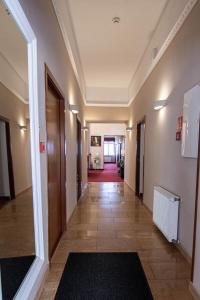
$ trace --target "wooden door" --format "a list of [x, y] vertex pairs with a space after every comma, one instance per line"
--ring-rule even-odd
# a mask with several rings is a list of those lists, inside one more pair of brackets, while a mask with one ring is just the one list
[[66, 219], [66, 213], [65, 180], [65, 169], [64, 134], [64, 100], [62, 99], [58, 90], [53, 83], [50, 77], [47, 76], [46, 101], [46, 116], [47, 138], [48, 169], [48, 204], [49, 248], [49, 257], [51, 258], [56, 247], [62, 234], [65, 229]]
[[[2, 122], [4, 124], [5, 128], [5, 135], [6, 153], [8, 174], [9, 186], [9, 196], [4, 197], [0, 195], [0, 199], [9, 200], [15, 199], [15, 189], [14, 180], [13, 165], [11, 149], [11, 142], [10, 129], [10, 125], [8, 120], [0, 116], [0, 122]], [[4, 172], [4, 170], [0, 170], [3, 172]], [[0, 164], [1, 166], [1, 162]]]
[[81, 187], [82, 177], [81, 158], [81, 124], [79, 120], [77, 118], [77, 202], [80, 199], [82, 191], [82, 185]]
[[136, 169], [135, 186], [135, 192], [136, 196], [140, 197], [139, 196], [140, 177], [140, 140], [141, 136], [140, 132], [141, 124], [137, 124], [137, 129], [136, 146]]
[[[141, 136], [141, 130], [143, 129], [145, 133], [145, 118], [143, 121], [137, 124], [137, 128], [136, 147], [136, 167], [135, 186], [135, 194], [142, 199], [143, 199], [143, 191], [141, 192], [140, 190], [141, 182], [144, 186], [144, 152], [141, 157], [141, 149], [145, 150], [143, 149], [145, 148], [141, 148], [141, 139], [143, 139], [143, 147], [144, 147], [144, 132]], [[141, 161], [142, 159], [142, 163], [141, 165]], [[142, 178], [142, 183], [141, 181]]]

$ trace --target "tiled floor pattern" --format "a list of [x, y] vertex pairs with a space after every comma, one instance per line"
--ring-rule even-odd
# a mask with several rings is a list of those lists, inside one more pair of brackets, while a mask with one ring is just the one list
[[35, 254], [34, 231], [33, 210], [32, 194], [32, 190], [30, 189], [16, 197], [17, 198], [13, 200], [9, 200], [2, 205], [0, 211], [0, 258], [16, 257], [20, 256], [33, 255]]
[[69, 251], [82, 252], [125, 252], [134, 251], [138, 252], [150, 286], [155, 300], [189, 300], [193, 299], [188, 290], [188, 286], [190, 275], [190, 266], [179, 252], [174, 246], [169, 244], [166, 240], [153, 224], [151, 215], [149, 212], [134, 195], [128, 186], [122, 183], [91, 183], [83, 199], [81, 199], [68, 225], [68, 229], [64, 234], [54, 255], [43, 291], [40, 300], [50, 300], [54, 298]]

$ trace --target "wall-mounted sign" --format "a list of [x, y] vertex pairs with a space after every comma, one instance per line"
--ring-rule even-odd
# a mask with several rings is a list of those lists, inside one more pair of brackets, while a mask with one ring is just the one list
[[200, 104], [200, 86], [196, 85], [191, 89], [184, 94], [183, 116], [182, 142], [181, 153], [183, 157], [196, 158], [197, 158], [198, 154], [198, 147], [199, 129], [199, 125], [200, 107], [199, 102]]
[[176, 141], [180, 141], [181, 139], [181, 132], [180, 131], [178, 132], [177, 130], [176, 135]]
[[177, 127], [177, 131], [181, 131], [182, 130], [183, 116], [179, 116], [178, 119]]
[[39, 150], [42, 155], [43, 152], [44, 154], [46, 150], [45, 143], [46, 142], [41, 141], [41, 136], [40, 127], [39, 130]]
[[40, 153], [45, 153], [45, 143], [44, 142], [40, 142]]
[[181, 140], [182, 130], [183, 117], [181, 116], [179, 116], [177, 122], [176, 138], [177, 141], [180, 141]]

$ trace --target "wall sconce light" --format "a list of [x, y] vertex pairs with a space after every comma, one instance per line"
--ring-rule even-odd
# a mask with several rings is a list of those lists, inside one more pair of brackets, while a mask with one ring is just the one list
[[128, 132], [130, 132], [134, 129], [131, 127], [127, 127], [126, 130]]
[[158, 100], [154, 101], [154, 102], [153, 106], [154, 110], [159, 110], [166, 106], [168, 102], [167, 100]]
[[19, 125], [20, 130], [27, 131], [28, 130], [27, 126], [23, 125]]
[[88, 131], [90, 129], [86, 126], [85, 126], [83, 127], [82, 128], [83, 131]]
[[79, 113], [79, 109], [77, 105], [69, 105], [69, 110], [74, 114], [78, 114]]
[[125, 156], [125, 150], [123, 148], [121, 151], [121, 155], [124, 156]]

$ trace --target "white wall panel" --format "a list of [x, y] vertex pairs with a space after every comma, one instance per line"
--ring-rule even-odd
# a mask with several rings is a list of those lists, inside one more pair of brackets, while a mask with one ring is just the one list
[[183, 121], [182, 142], [182, 156], [187, 157], [193, 158], [197, 158], [198, 150], [199, 123], [200, 111], [200, 86], [198, 85], [197, 85], [184, 94], [183, 116]]

